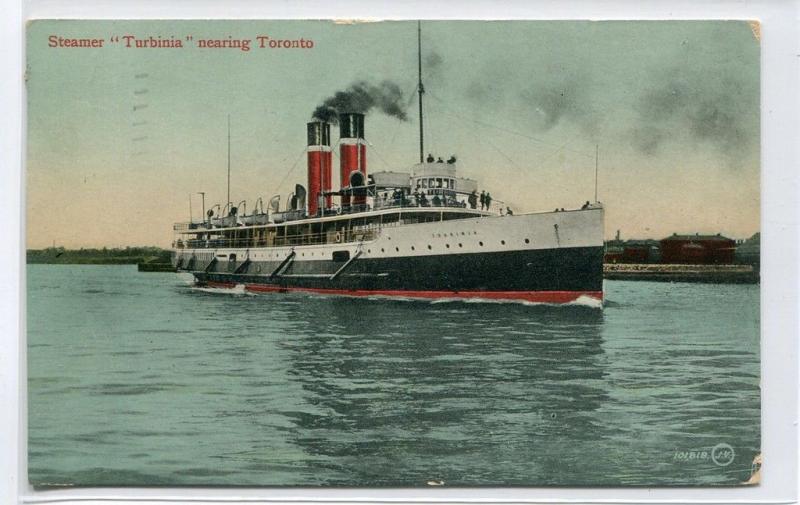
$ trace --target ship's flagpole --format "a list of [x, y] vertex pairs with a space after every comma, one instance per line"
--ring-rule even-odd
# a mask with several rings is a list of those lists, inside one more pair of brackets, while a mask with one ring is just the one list
[[418, 84], [419, 106], [419, 160], [422, 164], [424, 160], [424, 137], [423, 114], [423, 99], [424, 89], [422, 81], [422, 71], [421, 48], [421, 21], [418, 20]]
[[229, 207], [231, 203], [230, 194], [230, 176], [231, 170], [230, 155], [230, 114], [228, 114], [227, 119], [227, 204]]
[[599, 154], [599, 144], [596, 144], [595, 168], [595, 191], [594, 200], [596, 204], [598, 200], [598, 176]]

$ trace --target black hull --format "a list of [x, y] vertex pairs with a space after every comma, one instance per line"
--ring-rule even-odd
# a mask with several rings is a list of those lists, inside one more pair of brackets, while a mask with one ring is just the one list
[[[345, 265], [347, 261], [294, 261], [278, 274], [270, 276], [276, 269], [280, 270], [280, 262], [225, 263], [224, 271], [192, 271], [200, 284], [262, 286], [272, 288], [268, 290], [294, 289], [342, 291], [371, 291], [392, 294], [430, 292], [445, 293], [489, 293], [514, 292], [566, 292], [602, 294], [603, 269], [603, 247], [584, 247], [518, 251], [384, 258], [356, 259]], [[335, 275], [343, 266], [346, 270]]]

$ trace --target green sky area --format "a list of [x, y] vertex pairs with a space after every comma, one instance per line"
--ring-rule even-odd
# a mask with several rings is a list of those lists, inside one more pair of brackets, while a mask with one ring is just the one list
[[[28, 148], [27, 161], [27, 246], [81, 247], [171, 244], [173, 222], [189, 220], [189, 195], [205, 190], [207, 206], [226, 200], [227, 114], [231, 117], [232, 201], [248, 201], [291, 192], [295, 183], [306, 184], [305, 126], [317, 104], [355, 82], [392, 82], [402, 90], [406, 121], [370, 110], [366, 120], [369, 171], [407, 171], [418, 158], [417, 69], [416, 22], [341, 24], [323, 21], [42, 21], [29, 23], [27, 38]], [[482, 22], [434, 21], [422, 23], [426, 150], [444, 158], [456, 153], [460, 175], [478, 180], [481, 187], [519, 212], [578, 207], [594, 195], [595, 145], [599, 146], [599, 198], [606, 206], [606, 237], [620, 230], [624, 238], [659, 238], [672, 233], [719, 233], [742, 239], [759, 230], [759, 42], [747, 21], [573, 22]], [[182, 39], [184, 48], [128, 48], [109, 39], [126, 35]], [[278, 39], [312, 39], [313, 49], [257, 49], [257, 35]], [[197, 39], [252, 39], [250, 50], [197, 48]], [[49, 37], [105, 39], [102, 48], [49, 47]], [[195, 220], [201, 217], [201, 199], [192, 199]]]

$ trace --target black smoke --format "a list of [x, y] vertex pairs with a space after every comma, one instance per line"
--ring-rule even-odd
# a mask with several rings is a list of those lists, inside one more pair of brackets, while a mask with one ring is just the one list
[[565, 123], [577, 126], [587, 137], [594, 138], [602, 121], [602, 115], [596, 106], [594, 98], [595, 84], [585, 56], [568, 54], [562, 56], [566, 63], [552, 63], [536, 66], [504, 57], [497, 58], [484, 64], [470, 78], [462, 77], [464, 95], [481, 114], [507, 109], [532, 132], [546, 132]]
[[679, 78], [665, 78], [647, 88], [639, 98], [636, 108], [642, 126], [633, 132], [633, 144], [640, 152], [650, 155], [656, 154], [664, 142], [668, 141], [675, 131], [686, 132], [695, 139], [716, 146], [721, 152], [737, 153], [748, 146], [754, 134], [749, 126], [747, 114], [742, 105], [752, 94], [734, 73], [725, 77], [724, 86], [710, 86], [701, 75], [687, 74], [685, 69], [675, 68], [672, 73]]
[[350, 85], [347, 89], [338, 92], [323, 101], [314, 111], [312, 115], [313, 118], [334, 124], [338, 124], [338, 113], [355, 112], [365, 114], [376, 109], [387, 115], [403, 121], [407, 121], [407, 116], [403, 92], [398, 85], [390, 81], [383, 81], [377, 85], [364, 81], [360, 81]]
[[584, 79], [571, 81], [565, 80], [558, 82], [544, 82], [537, 85], [532, 85], [521, 91], [519, 96], [521, 103], [531, 110], [535, 128], [540, 131], [547, 131], [558, 125], [561, 121], [568, 120], [582, 127], [584, 131], [590, 132], [594, 130], [596, 119], [589, 92]]
[[423, 80], [426, 82], [438, 82], [442, 80], [444, 67], [444, 59], [440, 53], [434, 50], [431, 50], [424, 55], [423, 60]]

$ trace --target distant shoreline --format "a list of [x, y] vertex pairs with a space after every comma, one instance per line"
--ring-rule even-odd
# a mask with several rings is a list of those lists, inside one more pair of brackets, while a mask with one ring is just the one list
[[26, 254], [26, 264], [72, 264], [95, 265], [115, 265], [149, 263], [169, 263], [171, 251], [155, 247], [139, 247], [90, 249], [68, 249], [61, 247], [53, 247], [44, 249], [27, 249]]

